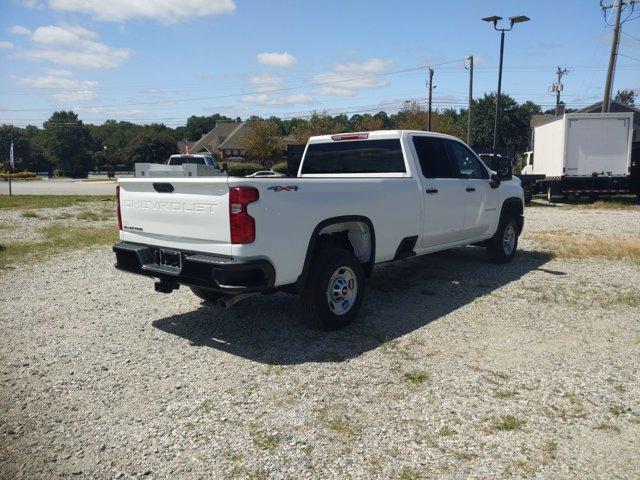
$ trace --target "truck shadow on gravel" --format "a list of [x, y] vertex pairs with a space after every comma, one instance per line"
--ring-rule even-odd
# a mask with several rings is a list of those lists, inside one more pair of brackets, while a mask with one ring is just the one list
[[323, 332], [313, 329], [304, 320], [298, 297], [284, 294], [251, 297], [226, 310], [203, 304], [195, 311], [155, 320], [153, 326], [165, 332], [188, 339], [193, 347], [209, 347], [265, 364], [286, 365], [314, 362], [340, 362], [353, 358], [433, 322], [483, 296], [521, 278], [530, 271], [538, 270], [549, 275], [561, 275], [565, 273], [541, 268], [551, 257], [544, 252], [520, 251], [512, 263], [505, 265], [495, 265], [488, 262], [483, 248], [468, 247], [402, 261], [379, 265], [368, 283], [367, 293], [361, 310], [353, 325], [336, 332]]

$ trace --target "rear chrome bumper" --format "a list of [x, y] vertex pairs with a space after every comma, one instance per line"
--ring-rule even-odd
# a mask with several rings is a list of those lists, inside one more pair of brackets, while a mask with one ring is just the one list
[[[232, 294], [254, 292], [260, 292], [273, 287], [275, 279], [275, 271], [273, 265], [267, 260], [262, 259], [254, 260], [243, 260], [217, 255], [179, 250], [128, 242], [119, 242], [112, 247], [117, 257], [115, 267], [121, 270], [162, 280], [175, 283], [211, 289], [226, 294]], [[177, 265], [162, 264], [160, 251], [169, 251], [172, 255], [177, 254], [180, 260]]]

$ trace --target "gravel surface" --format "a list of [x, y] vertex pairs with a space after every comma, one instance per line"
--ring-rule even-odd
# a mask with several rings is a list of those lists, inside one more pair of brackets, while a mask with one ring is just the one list
[[[93, 478], [346, 478], [610, 478], [633, 479], [640, 477], [640, 267], [631, 261], [553, 260], [524, 235], [520, 253], [510, 265], [498, 266], [488, 263], [482, 249], [470, 248], [378, 266], [357, 322], [342, 332], [322, 333], [306, 327], [297, 298], [283, 294], [248, 298], [226, 312], [202, 304], [186, 287], [170, 295], [154, 294], [151, 280], [115, 271], [111, 249], [102, 247], [56, 258], [19, 270], [0, 272], [0, 360], [2, 379], [0, 395], [0, 477], [42, 479], [73, 476]], [[537, 207], [526, 210], [528, 231], [571, 229], [581, 234], [638, 235], [640, 210], [603, 211]]]

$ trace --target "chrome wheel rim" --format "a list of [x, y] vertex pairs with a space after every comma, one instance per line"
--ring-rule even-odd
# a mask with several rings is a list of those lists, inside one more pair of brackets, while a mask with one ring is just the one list
[[506, 255], [510, 255], [515, 248], [516, 236], [516, 232], [514, 226], [510, 224], [506, 228], [503, 235], [503, 250]]
[[358, 288], [356, 276], [353, 270], [345, 266], [341, 266], [332, 275], [327, 287], [326, 296], [329, 307], [332, 312], [337, 315], [343, 315], [350, 311], [356, 301]]

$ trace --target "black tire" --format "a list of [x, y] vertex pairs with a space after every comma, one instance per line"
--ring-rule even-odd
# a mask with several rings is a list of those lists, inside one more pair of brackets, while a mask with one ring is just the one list
[[189, 287], [194, 294], [203, 300], [208, 303], [217, 304], [218, 300], [224, 296], [212, 290], [196, 287]]
[[[499, 264], [504, 264], [510, 262], [516, 254], [518, 238], [518, 226], [516, 220], [510, 215], [504, 214], [501, 219], [497, 231], [487, 244], [486, 251], [491, 262]], [[507, 246], [507, 235], [513, 236], [513, 240], [510, 239]], [[507, 234], [508, 230], [511, 233]]]
[[[317, 252], [313, 258], [308, 278], [304, 289], [301, 295], [303, 309], [308, 320], [322, 330], [336, 330], [344, 327], [352, 322], [360, 309], [364, 296], [364, 283], [365, 275], [361, 264], [352, 252], [339, 248], [331, 247]], [[334, 295], [338, 295], [339, 301], [330, 303], [329, 299], [330, 293], [329, 289], [332, 278], [334, 279], [333, 286]], [[354, 278], [355, 293], [353, 288], [348, 286], [350, 277]], [[335, 288], [346, 279], [347, 283], [342, 290]], [[347, 309], [342, 314], [336, 313], [343, 309]], [[341, 298], [341, 294], [346, 296]]]

